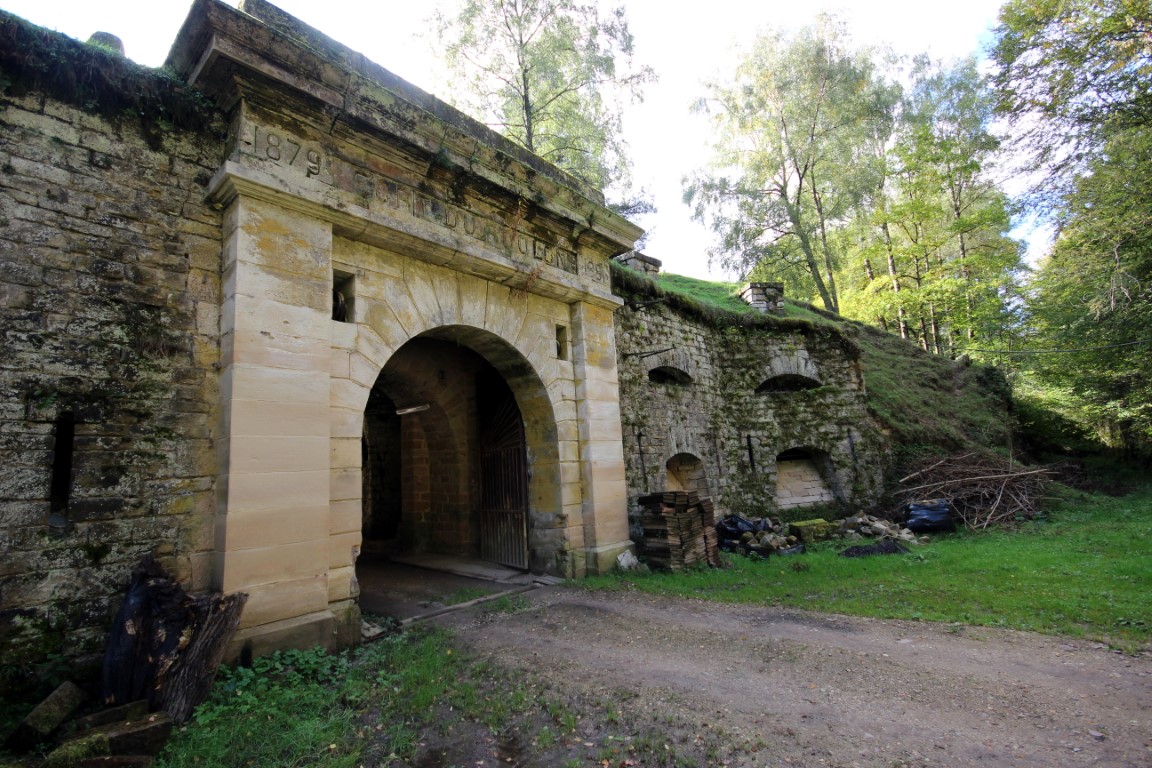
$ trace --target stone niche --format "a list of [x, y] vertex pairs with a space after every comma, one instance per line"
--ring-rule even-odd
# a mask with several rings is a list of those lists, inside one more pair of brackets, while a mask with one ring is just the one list
[[604, 207], [602, 195], [262, 0], [243, 0], [237, 10], [215, 0], [195, 2], [167, 65], [226, 109], [232, 126], [224, 160], [209, 183], [208, 197], [223, 214], [221, 342], [221, 416], [217, 431], [216, 586], [251, 594], [235, 645], [249, 644], [257, 654], [275, 646], [353, 643], [360, 633], [355, 568], [366, 534], [422, 551], [475, 556], [485, 543], [478, 508], [483, 506], [484, 397], [504, 397], [519, 423], [524, 471], [524, 568], [569, 577], [604, 571], [629, 547], [613, 316], [621, 301], [611, 294], [608, 260], [630, 249], [641, 231]]

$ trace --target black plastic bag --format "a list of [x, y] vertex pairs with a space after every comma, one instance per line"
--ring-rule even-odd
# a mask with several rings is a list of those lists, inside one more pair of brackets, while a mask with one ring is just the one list
[[745, 518], [737, 515], [729, 515], [724, 517], [715, 524], [718, 536], [721, 540], [737, 540], [741, 539], [743, 533], [756, 531], [753, 523]]
[[950, 532], [955, 531], [955, 524], [951, 515], [951, 505], [947, 499], [937, 499], [910, 503], [905, 527], [916, 533], [943, 532]]

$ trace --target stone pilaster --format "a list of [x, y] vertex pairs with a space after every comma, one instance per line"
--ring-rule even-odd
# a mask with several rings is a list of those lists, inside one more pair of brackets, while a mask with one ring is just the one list
[[257, 654], [266, 646], [334, 645], [335, 621], [328, 607], [330, 434], [330, 292], [331, 226], [261, 200], [240, 196], [232, 201], [225, 218], [221, 335], [222, 357], [222, 423], [218, 432], [217, 550], [215, 575], [218, 587], [226, 592], [244, 591], [250, 595], [233, 648], [251, 642]]
[[627, 491], [624, 469], [613, 311], [587, 303], [572, 304], [573, 347], [583, 506], [585, 567], [589, 573], [602, 573], [612, 569], [618, 555], [633, 544], [628, 538]]

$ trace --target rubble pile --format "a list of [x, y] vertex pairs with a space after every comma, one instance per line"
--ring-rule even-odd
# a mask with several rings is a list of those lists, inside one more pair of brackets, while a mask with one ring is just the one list
[[857, 541], [868, 539], [889, 540], [904, 544], [922, 544], [928, 541], [928, 536], [919, 536], [907, 528], [885, 519], [866, 514], [857, 514], [832, 522], [819, 519], [789, 523], [767, 517], [748, 518], [737, 515], [728, 515], [715, 524], [721, 550], [746, 555], [798, 554], [803, 552], [806, 544], [825, 539]]
[[839, 520], [837, 533], [839, 538], [851, 540], [859, 540], [867, 538], [890, 539], [911, 544], [927, 543], [928, 536], [919, 536], [909, 529], [891, 521], [865, 514], [846, 517]]
[[791, 554], [804, 550], [798, 538], [789, 532], [789, 525], [767, 517], [745, 518], [738, 515], [728, 515], [715, 524], [721, 550], [746, 555], [756, 555], [765, 556], [787, 552]]

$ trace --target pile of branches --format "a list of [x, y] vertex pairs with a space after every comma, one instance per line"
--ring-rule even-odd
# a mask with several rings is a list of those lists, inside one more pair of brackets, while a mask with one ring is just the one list
[[1036, 518], [1047, 487], [1056, 477], [1057, 473], [1052, 467], [1028, 467], [998, 455], [982, 452], [969, 453], [926, 461], [916, 471], [901, 479], [895, 495], [903, 507], [908, 503], [923, 499], [948, 499], [951, 503], [954, 516], [967, 527], [974, 530], [1015, 523]]

